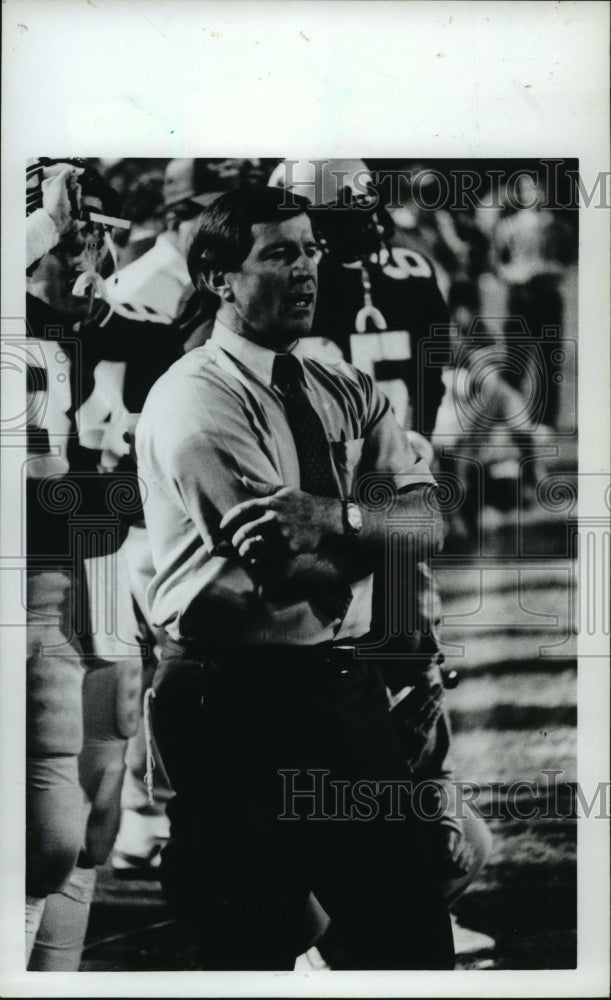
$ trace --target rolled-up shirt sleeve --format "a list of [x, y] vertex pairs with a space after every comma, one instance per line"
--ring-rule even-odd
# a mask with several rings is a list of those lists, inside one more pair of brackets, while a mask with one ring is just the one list
[[388, 398], [384, 394], [369, 376], [359, 373], [364, 382], [368, 399], [367, 417], [364, 429], [364, 439], [363, 452], [359, 470], [360, 475], [371, 475], [373, 484], [375, 474], [379, 477], [380, 483], [386, 482], [398, 492], [408, 487], [428, 484], [435, 485], [435, 480], [426, 461], [417, 455], [409, 440], [407, 433], [398, 424]]
[[[229, 388], [208, 376], [204, 393], [196, 378], [174, 382], [171, 376], [160, 380], [150, 393], [136, 431], [138, 469], [146, 521], [156, 573], [147, 597], [154, 624], [173, 628], [184, 634], [192, 633], [195, 615], [205, 614], [208, 633], [216, 628], [230, 629], [231, 617], [235, 627], [248, 631], [249, 622], [265, 614], [252, 579], [240, 563], [213, 554], [220, 540], [219, 527], [222, 517], [230, 508], [252, 496], [241, 482], [241, 476], [279, 485], [278, 475], [257, 442], [256, 435], [241, 404]], [[189, 618], [186, 626], [181, 622], [185, 613]]]
[[44, 208], [40, 208], [27, 218], [26, 229], [26, 268], [28, 268], [53, 248], [59, 242], [60, 234], [53, 220]]
[[223, 515], [235, 505], [252, 497], [241, 481], [242, 476], [263, 482], [281, 485], [276, 472], [262, 450], [246, 414], [237, 399], [227, 387], [220, 385], [206, 395], [189, 385], [182, 387], [180, 403], [174, 394], [153, 391], [137, 430], [137, 447], [139, 466], [143, 479], [151, 478], [167, 496], [196, 526], [209, 551], [219, 542], [218, 527]]

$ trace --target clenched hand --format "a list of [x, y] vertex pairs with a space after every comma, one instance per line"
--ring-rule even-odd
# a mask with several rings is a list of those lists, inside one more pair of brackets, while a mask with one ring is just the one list
[[325, 536], [331, 532], [341, 533], [341, 508], [338, 500], [314, 496], [293, 488], [257, 482], [244, 478], [243, 483], [253, 495], [253, 499], [247, 500], [235, 506], [224, 515], [220, 527], [225, 538], [229, 539], [240, 556], [255, 562], [262, 557], [284, 551], [293, 555], [316, 550]]

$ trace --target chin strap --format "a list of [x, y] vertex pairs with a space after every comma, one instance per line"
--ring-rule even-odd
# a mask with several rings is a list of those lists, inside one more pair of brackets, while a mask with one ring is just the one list
[[387, 330], [387, 324], [384, 316], [380, 310], [373, 304], [371, 290], [371, 281], [368, 268], [366, 263], [363, 260], [360, 265], [364, 304], [362, 308], [358, 311], [355, 322], [355, 328], [357, 333], [366, 333], [368, 322], [372, 323], [376, 330]]
[[[88, 233], [85, 239], [85, 249], [82, 256], [85, 264], [85, 270], [78, 278], [72, 290], [72, 294], [78, 297], [88, 296], [88, 309], [85, 322], [91, 320], [93, 316], [96, 298], [108, 302], [108, 293], [105, 281], [97, 270], [101, 267], [103, 255], [100, 251], [100, 239], [95, 227], [101, 224], [96, 223], [92, 232]], [[112, 238], [110, 226], [103, 226], [103, 243], [111, 257], [116, 281], [116, 274], [118, 261], [116, 248]]]

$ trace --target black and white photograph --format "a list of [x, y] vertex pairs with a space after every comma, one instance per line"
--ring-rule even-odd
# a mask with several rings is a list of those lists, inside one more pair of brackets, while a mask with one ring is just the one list
[[[607, 59], [601, 44], [591, 80], [583, 80], [584, 42], [604, 36], [609, 6], [589, 3], [138, 3], [8, 3], [4, 12], [8, 111], [3, 172], [2, 447], [2, 788], [3, 996], [477, 996], [604, 996], [608, 988], [609, 439]], [[341, 51], [354, 65], [327, 71]], [[14, 129], [33, 106], [25, 137]], [[403, 67], [399, 36], [414, 63]]]

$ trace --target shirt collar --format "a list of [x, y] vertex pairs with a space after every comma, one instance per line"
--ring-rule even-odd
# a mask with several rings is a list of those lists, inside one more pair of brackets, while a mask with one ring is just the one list
[[[256, 344], [231, 330], [216, 317], [211, 339], [216, 345], [222, 348], [236, 360], [271, 388], [273, 367], [276, 352]], [[303, 368], [303, 353], [299, 340], [291, 353], [298, 359]]]

